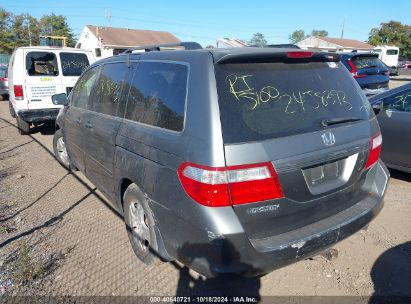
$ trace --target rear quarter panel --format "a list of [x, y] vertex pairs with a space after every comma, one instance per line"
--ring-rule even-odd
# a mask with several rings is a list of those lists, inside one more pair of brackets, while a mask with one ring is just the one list
[[[199, 232], [207, 239], [206, 226], [211, 231], [217, 231], [225, 228], [220, 224], [235, 216], [231, 207], [223, 208], [207, 208], [191, 200], [184, 191], [177, 174], [178, 167], [184, 162], [193, 162], [209, 166], [224, 166], [225, 162], [213, 63], [211, 55], [207, 52], [196, 52], [186, 51], [167, 54], [167, 61], [181, 62], [189, 66], [188, 84], [184, 130], [180, 132], [174, 132], [126, 120], [120, 127], [116, 142], [115, 163], [115, 178], [117, 185], [117, 204], [121, 210], [121, 183], [126, 179], [135, 183], [145, 194], [154, 213], [156, 220], [171, 251], [176, 253], [179, 243], [189, 239], [191, 234], [190, 230], [196, 227], [205, 227]], [[158, 60], [158, 54], [144, 54], [140, 60]], [[241, 226], [234, 226], [232, 229], [241, 229]]]

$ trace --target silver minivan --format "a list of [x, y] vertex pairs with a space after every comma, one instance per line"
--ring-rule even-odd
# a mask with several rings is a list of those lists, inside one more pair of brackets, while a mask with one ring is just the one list
[[128, 53], [101, 60], [88, 68], [80, 78], [68, 99], [62, 94], [53, 96], [54, 103], [65, 105], [57, 120], [58, 130], [53, 138], [56, 157], [67, 168], [81, 170], [123, 215], [131, 244], [137, 256], [148, 265], [158, 258], [167, 261], [176, 260], [209, 277], [225, 274], [255, 276], [315, 254], [354, 233], [369, 223], [381, 210], [389, 174], [379, 157], [382, 141], [378, 122], [365, 95], [335, 54], [272, 48], [206, 49], [163, 51], [156, 47], [145, 53]]

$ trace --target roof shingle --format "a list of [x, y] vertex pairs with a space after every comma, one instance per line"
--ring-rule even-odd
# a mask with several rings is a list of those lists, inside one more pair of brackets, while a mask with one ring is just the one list
[[352, 48], [357, 48], [362, 49], [364, 48], [371, 49], [374, 47], [373, 46], [367, 43], [356, 40], [350, 39], [343, 39], [326, 37], [314, 36], [317, 38], [330, 43], [336, 44], [343, 47]]
[[171, 43], [175, 43], [182, 42], [176, 37], [168, 32], [163, 31], [141, 30], [135, 29], [119, 28], [96, 26], [90, 25], [86, 25], [93, 34], [97, 37], [102, 39], [102, 43], [107, 46], [128, 47], [134, 47], [146, 45], [160, 44]]

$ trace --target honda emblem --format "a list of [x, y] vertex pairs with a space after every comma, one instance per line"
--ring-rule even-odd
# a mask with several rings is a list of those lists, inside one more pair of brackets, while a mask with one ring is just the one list
[[323, 134], [322, 133], [322, 138], [325, 145], [327, 146], [331, 146], [335, 144], [335, 137], [333, 133], [331, 132], [327, 132]]

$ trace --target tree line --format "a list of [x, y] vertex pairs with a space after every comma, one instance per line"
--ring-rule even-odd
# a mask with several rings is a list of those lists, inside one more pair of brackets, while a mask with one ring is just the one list
[[[67, 37], [67, 46], [75, 46], [74, 34], [68, 25], [66, 16], [53, 14], [43, 15], [39, 20], [27, 13], [15, 15], [0, 7], [0, 53], [10, 54], [16, 48], [22, 46], [35, 45], [39, 45], [39, 36], [44, 35], [62, 36]], [[401, 56], [407, 58], [411, 58], [411, 25], [407, 25], [397, 21], [392, 21], [385, 23], [381, 23], [379, 27], [371, 29], [367, 42], [372, 45], [394, 45], [399, 47]], [[327, 37], [329, 33], [325, 30], [312, 30], [310, 35], [306, 35], [305, 31], [300, 29], [295, 31], [289, 35], [289, 41], [294, 44], [310, 36], [318, 36]], [[248, 41], [249, 44], [263, 47], [269, 44], [262, 33], [258, 32]]]
[[[253, 36], [248, 42], [249, 45], [263, 47], [267, 46], [268, 43], [265, 37], [262, 33], [258, 32], [253, 35]], [[305, 32], [302, 30], [295, 30], [289, 37], [289, 41], [293, 44], [294, 44], [310, 36], [310, 35], [305, 35]], [[311, 35], [312, 36], [320, 36], [327, 37], [329, 33], [325, 30], [314, 30], [316, 29], [312, 30]]]
[[[367, 42], [374, 46], [388, 45], [393, 46], [398, 46], [400, 49], [400, 56], [407, 58], [411, 58], [411, 25], [406, 25], [396, 21], [390, 21], [386, 23], [381, 23], [379, 27], [371, 29]], [[290, 43], [295, 44], [311, 36], [327, 37], [329, 33], [325, 30], [316, 30], [312, 30], [310, 35], [306, 35], [305, 30], [296, 30], [291, 34], [289, 36]], [[258, 32], [254, 34], [252, 38], [247, 42], [252, 45], [263, 47], [269, 44], [263, 34]]]
[[3, 8], [0, 8], [0, 53], [11, 54], [14, 49], [21, 46], [39, 45], [39, 36], [43, 35], [62, 36], [67, 37], [67, 46], [74, 46], [75, 44], [72, 31], [68, 25], [67, 20], [65, 16], [52, 13], [48, 15], [44, 15], [39, 19], [36, 18], [27, 13], [15, 15], [7, 11]]

